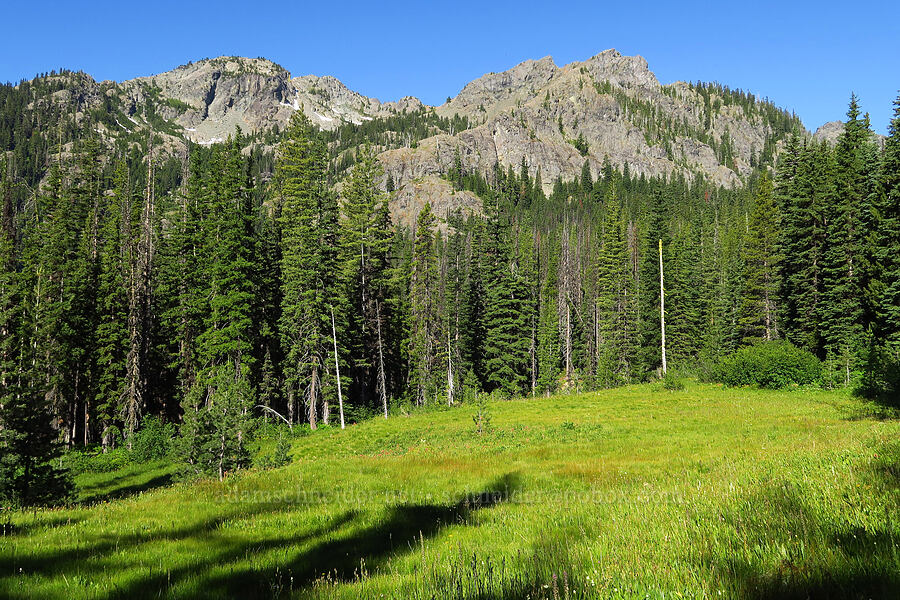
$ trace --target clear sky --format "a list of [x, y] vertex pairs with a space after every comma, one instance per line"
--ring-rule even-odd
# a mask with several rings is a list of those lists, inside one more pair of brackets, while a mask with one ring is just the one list
[[410, 94], [437, 105], [486, 72], [504, 70], [523, 60], [552, 55], [558, 65], [585, 59], [607, 48], [644, 56], [662, 84], [678, 80], [718, 81], [772, 99], [776, 104], [797, 112], [809, 129], [844, 116], [851, 91], [856, 91], [876, 130], [884, 134], [900, 87], [900, 2], [861, 0], [846, 2], [737, 1], [712, 3], [681, 0], [595, 2], [469, 1], [309, 2], [286, 0], [280, 2], [219, 0], [201, 2], [162, 0], [144, 2], [7, 0], [2, 11], [5, 21], [0, 41], [0, 81], [14, 81], [59, 67], [86, 71], [96, 78], [120, 80], [165, 71], [192, 60], [222, 55], [265, 56], [295, 74], [333, 75], [358, 92], [388, 101]]

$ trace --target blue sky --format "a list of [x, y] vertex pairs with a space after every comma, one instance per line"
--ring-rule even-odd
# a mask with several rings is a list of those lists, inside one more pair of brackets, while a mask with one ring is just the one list
[[552, 55], [558, 65], [587, 58], [607, 48], [644, 56], [660, 81], [691, 80], [717, 81], [756, 93], [798, 113], [809, 129], [843, 117], [851, 91], [856, 91], [876, 130], [884, 134], [900, 84], [900, 2], [862, 0], [854, 2], [741, 2], [715, 3], [687, 1], [617, 2], [491, 2], [333, 2], [235, 2], [228, 0], [198, 3], [167, 0], [134, 3], [106, 0], [86, 2], [8, 2], [3, 10], [5, 25], [0, 41], [0, 80], [16, 80], [59, 67], [84, 70], [98, 79], [121, 80], [168, 70], [188, 61], [220, 55], [264, 56], [278, 62], [294, 74], [334, 75], [358, 92], [389, 101], [410, 94], [437, 105], [486, 72], [504, 70], [523, 60]]

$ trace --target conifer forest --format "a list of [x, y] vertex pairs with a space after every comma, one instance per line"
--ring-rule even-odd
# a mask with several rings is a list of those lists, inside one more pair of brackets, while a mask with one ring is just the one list
[[[277, 110], [292, 110], [286, 124], [197, 142], [171, 120], [191, 107], [145, 86], [142, 109], [128, 108], [109, 87], [100, 101], [69, 100], [85, 74], [56, 71], [0, 90], [0, 596], [44, 591], [41, 597], [238, 596], [306, 597], [591, 598], [602, 580], [637, 592], [731, 589], [730, 597], [818, 597], [817, 590], [896, 592], [897, 475], [896, 412], [900, 395], [900, 96], [886, 136], [876, 135], [858, 97], [851, 95], [840, 133], [828, 139], [807, 132], [796, 115], [743, 91], [701, 82], [662, 88], [661, 100], [642, 101], [630, 86], [605, 81], [584, 85], [584, 92], [612, 105], [668, 169], [659, 172], [599, 153], [589, 130], [555, 116], [543, 131], [519, 103], [496, 119], [537, 139], [552, 135], [584, 167], [572, 178], [522, 153], [479, 169], [468, 141], [495, 118], [483, 105], [459, 114], [414, 104], [326, 127], [280, 96]], [[187, 559], [178, 545], [198, 531], [215, 537], [249, 515], [192, 503], [195, 495], [273, 488], [304, 476], [335, 486], [421, 485], [453, 495], [445, 504], [401, 503], [366, 522], [383, 504], [303, 521], [313, 537], [277, 541], [280, 524], [244, 542], [240, 532]], [[613, 504], [544, 516], [516, 516], [509, 490], [631, 484], [672, 487], [700, 507], [619, 514]], [[151, 542], [134, 537], [123, 550], [135, 563], [113, 569], [99, 516], [120, 506], [155, 516], [167, 503], [208, 516]], [[605, 518], [657, 523], [640, 541], [593, 547], [603, 556], [625, 546], [644, 549], [601, 572], [589, 546], [568, 545]], [[476, 532], [436, 545], [449, 531], [476, 531], [492, 514], [526, 522], [532, 546], [471, 548]], [[386, 161], [432, 149], [453, 157], [443, 172], [404, 172], [404, 190]], [[766, 536], [796, 531], [797, 517], [809, 553], [773, 567]], [[765, 132], [765, 143], [746, 153], [717, 122], [736, 113]], [[873, 485], [855, 526], [838, 498], [850, 498], [834, 465], [851, 481]], [[427, 185], [446, 187], [450, 198], [476, 198], [474, 207], [445, 206], [407, 192]], [[53, 531], [82, 521], [91, 543], [69, 551]], [[657, 103], [699, 98], [698, 116], [667, 117]], [[684, 153], [688, 138], [708, 149], [713, 171], [694, 168]], [[685, 468], [714, 489], [705, 499], [699, 483], [671, 482]], [[641, 561], [686, 567], [641, 577]], [[557, 99], [539, 94], [529, 110], [553, 112]], [[536, 528], [546, 520], [569, 527], [555, 538]], [[281, 546], [308, 549], [290, 561], [274, 553]], [[732, 482], [763, 492], [740, 500]], [[719, 529], [699, 531], [706, 508]], [[95, 589], [87, 584], [109, 569], [116, 573]], [[668, 545], [670, 531], [686, 532], [676, 547]], [[454, 496], [480, 489], [477, 501]], [[636, 521], [620, 531], [644, 531]]]
[[[587, 163], [576, 180], [555, 180], [550, 195], [544, 193], [540, 164], [469, 172], [458, 159], [445, 177], [456, 189], [474, 191], [484, 204], [479, 214], [436, 214], [426, 203], [410, 229], [395, 226], [388, 209], [393, 183], [384, 176], [372, 147], [390, 127], [405, 135], [428, 115], [322, 133], [299, 112], [275, 140], [246, 136], [238, 129], [222, 143], [188, 146], [179, 154], [168, 153], [153, 133], [107, 146], [92, 133], [92, 118], [78, 128], [64, 116], [25, 107], [28, 100], [53, 91], [25, 85], [3, 88], [0, 140], [3, 146], [0, 312], [3, 444], [9, 451], [3, 474], [21, 501], [38, 501], [55, 488], [44, 483], [50, 458], [63, 447], [128, 445], [148, 418], [177, 425], [180, 458], [191, 473], [224, 475], [248, 461], [241, 434], [262, 414], [295, 423], [336, 425], [387, 415], [391, 407], [462, 403], [484, 392], [504, 398], [596, 390], [655, 379], [665, 370], [712, 377], [717, 362], [750, 344], [779, 341], [822, 361], [821, 385], [830, 388], [855, 386], [868, 397], [897, 397], [900, 357], [900, 102], [888, 136], [878, 143], [854, 96], [850, 101], [845, 128], [834, 146], [802, 137], [792, 116], [771, 109], [775, 132], [744, 189], [728, 190], [696, 177], [639, 177], [606, 164], [594, 174]], [[37, 123], [56, 119], [58, 127], [41, 129]], [[661, 314], [666, 316], [663, 354]]]

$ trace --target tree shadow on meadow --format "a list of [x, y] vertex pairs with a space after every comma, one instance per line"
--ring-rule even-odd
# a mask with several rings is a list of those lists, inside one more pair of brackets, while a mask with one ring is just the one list
[[[315, 583], [325, 577], [337, 585], [353, 581], [370, 573], [385, 573], [392, 557], [418, 551], [423, 543], [450, 525], [469, 522], [476, 513], [507, 501], [519, 485], [517, 475], [506, 474], [478, 493], [464, 494], [454, 502], [443, 504], [407, 503], [391, 507], [387, 515], [376, 524], [355, 531], [352, 527], [361, 517], [355, 510], [348, 510], [333, 517], [319, 527], [285, 535], [248, 541], [246, 534], [229, 535], [228, 530], [231, 521], [251, 521], [256, 517], [297, 510], [290, 502], [262, 503], [249, 507], [243, 505], [227, 512], [183, 527], [122, 535], [118, 532], [91, 536], [66, 548], [51, 548], [23, 553], [0, 553], [0, 597], [5, 590], [21, 592], [32, 576], [66, 578], [66, 581], [100, 579], [119, 569], [137, 571], [137, 575], [105, 595], [110, 598], [168, 597], [178, 593], [179, 583], [188, 583], [184, 593], [194, 597], [221, 598], [277, 597], [312, 589]], [[145, 567], [140, 555], [158, 545], [181, 544], [195, 548], [199, 542], [203, 550], [171, 569], [163, 564]], [[275, 565], [268, 555], [274, 550], [283, 550], [288, 558]], [[257, 555], [262, 566], [251, 567]], [[472, 596], [486, 600], [497, 595]], [[292, 554], [293, 547], [306, 548]], [[350, 533], [340, 536], [345, 527]], [[172, 552], [182, 549], [175, 545]]]
[[[900, 572], [896, 547], [900, 541], [889, 515], [886, 522], [872, 531], [863, 528], [840, 515], [820, 515], [791, 484], [769, 484], [750, 496], [741, 511], [733, 510], [724, 516], [748, 547], [768, 545], [771, 553], [779, 543], [783, 553], [775, 564], [764, 569], [758, 564], [737, 556], [706, 555], [701, 562], [702, 568], [711, 570], [734, 597], [756, 600], [859, 599], [897, 599], [900, 588]], [[879, 482], [896, 490], [900, 487], [900, 480], [889, 471], [888, 479]], [[873, 481], [880, 476], [873, 466], [871, 474]]]
[[[333, 584], [352, 582], [372, 573], [386, 572], [388, 562], [397, 555], [418, 551], [425, 540], [432, 538], [449, 525], [465, 523], [478, 511], [485, 510], [507, 501], [520, 485], [516, 474], [506, 474], [482, 491], [463, 495], [455, 502], [447, 504], [402, 504], [391, 507], [387, 516], [374, 525], [340, 538], [323, 540], [277, 567], [257, 570], [246, 568], [231, 569], [227, 575], [210, 575], [203, 580], [203, 593], [211, 597], [275, 597], [292, 592], [311, 588], [317, 580], [327, 579]], [[295, 537], [287, 536], [280, 539], [266, 541], [262, 546], [255, 544], [232, 553], [232, 559], [245, 556], [246, 552], [295, 545], [300, 541]], [[142, 581], [123, 591], [123, 597], [133, 597], [145, 590], [150, 582]], [[338, 528], [331, 527], [310, 538], [325, 537]], [[158, 576], [156, 583], [162, 584], [162, 578]], [[211, 564], [221, 564], [219, 559]]]
[[[170, 473], [156, 476], [144, 482], [127, 485], [117, 485], [122, 481], [133, 478], [130, 476], [118, 478], [105, 482], [101, 485], [89, 487], [82, 490], [83, 496], [76, 504], [85, 505], [125, 498], [155, 489], [171, 485], [173, 481], [173, 475]], [[113, 487], [115, 488], [107, 492], [100, 492], [92, 493], [91, 489], [106, 488]]]

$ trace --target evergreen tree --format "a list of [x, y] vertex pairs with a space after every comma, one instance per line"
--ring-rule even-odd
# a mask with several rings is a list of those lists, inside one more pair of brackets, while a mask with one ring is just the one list
[[858, 354], [862, 347], [862, 292], [860, 280], [862, 249], [860, 244], [862, 203], [866, 196], [865, 147], [871, 134], [867, 118], [859, 119], [859, 109], [856, 97], [852, 95], [848, 114], [848, 120], [835, 148], [836, 161], [834, 193], [827, 197], [824, 212], [826, 248], [823, 258], [823, 290], [822, 315], [824, 327], [823, 336], [829, 365], [843, 374], [839, 378], [845, 386], [850, 384], [851, 372], [856, 365]]
[[778, 208], [774, 200], [772, 186], [767, 174], [763, 173], [757, 184], [756, 202], [749, 221], [747, 240], [744, 245], [744, 288], [741, 315], [742, 334], [745, 340], [771, 340], [779, 338], [777, 297], [779, 288], [779, 272], [781, 259], [778, 247], [778, 233], [780, 226]]
[[[559, 326], [557, 284], [558, 255], [553, 251], [545, 252], [548, 256], [539, 299], [539, 309], [537, 339], [537, 362], [538, 370], [536, 386], [536, 392], [548, 395], [556, 391], [561, 373], [560, 365], [562, 357]], [[548, 242], [548, 247], [556, 246], [552, 242]]]
[[285, 131], [276, 166], [276, 183], [280, 215], [279, 222], [282, 231], [281, 246], [282, 305], [280, 327], [284, 358], [284, 383], [290, 421], [295, 419], [297, 397], [306, 390], [310, 428], [316, 428], [319, 401], [322, 397], [321, 384], [331, 347], [331, 308], [329, 302], [333, 287], [326, 287], [336, 274], [335, 246], [328, 247], [334, 236], [337, 223], [337, 206], [326, 185], [326, 153], [323, 141], [310, 122], [301, 112], [296, 112]]
[[833, 159], [827, 146], [813, 143], [801, 149], [796, 137], [791, 137], [778, 168], [775, 193], [781, 209], [782, 219], [780, 249], [783, 257], [781, 271], [781, 328], [785, 337], [795, 345], [822, 356], [822, 298], [825, 233], [824, 209], [833, 193]]
[[389, 293], [390, 248], [392, 241], [391, 223], [387, 196], [377, 188], [382, 172], [372, 148], [364, 147], [361, 152], [357, 163], [343, 188], [343, 218], [340, 235], [342, 280], [345, 291], [343, 295], [347, 300], [345, 335], [354, 367], [354, 380], [358, 385], [360, 402], [368, 406], [383, 405], [387, 400], [386, 378], [382, 367], [384, 355], [384, 335], [389, 317], [386, 300]]
[[423, 404], [436, 396], [438, 388], [437, 377], [440, 368], [436, 361], [442, 345], [440, 333], [440, 317], [437, 304], [438, 277], [435, 234], [434, 229], [435, 219], [429, 204], [425, 204], [417, 217], [411, 268], [410, 285], [409, 334], [408, 349], [410, 374], [409, 376], [410, 390], [417, 404]]
[[867, 395], [882, 398], [895, 403], [900, 394], [900, 258], [897, 254], [900, 247], [900, 96], [894, 103], [894, 113], [888, 131], [877, 174], [877, 185], [872, 195], [875, 223], [871, 252], [874, 269], [868, 286], [867, 295], [873, 317], [869, 329], [869, 340], [866, 356], [863, 390]]
[[127, 285], [130, 263], [130, 226], [131, 198], [126, 165], [121, 161], [116, 169], [113, 195], [106, 197], [101, 226], [103, 245], [100, 255], [98, 301], [99, 316], [97, 329], [98, 351], [98, 391], [95, 403], [101, 430], [101, 439], [105, 449], [113, 440], [115, 427], [123, 408], [122, 401], [125, 391], [128, 333], [127, 324], [128, 308]]
[[597, 252], [597, 304], [599, 339], [598, 350], [599, 382], [602, 387], [609, 387], [629, 380], [631, 370], [629, 341], [633, 326], [629, 309], [629, 263], [625, 232], [618, 203], [615, 199], [615, 188], [611, 186], [607, 191], [605, 205], [605, 216], [600, 246]]

